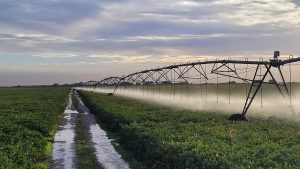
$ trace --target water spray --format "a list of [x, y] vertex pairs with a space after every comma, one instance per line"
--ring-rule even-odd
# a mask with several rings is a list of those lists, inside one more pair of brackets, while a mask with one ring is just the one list
[[[283, 98], [290, 100], [290, 111], [295, 113], [292, 103], [291, 90], [291, 76], [290, 79], [290, 86], [288, 87], [281, 68], [285, 65], [300, 61], [300, 57], [294, 58], [294, 57], [284, 60], [279, 59], [280, 55], [280, 51], [275, 51], [273, 58], [268, 61], [262, 59], [258, 60], [251, 60], [247, 59], [243, 60], [234, 60], [230, 59], [218, 60], [207, 60], [182, 64], [178, 64], [136, 72], [122, 77], [109, 77], [99, 81], [89, 81], [78, 87], [94, 88], [99, 87], [104, 89], [110, 88], [108, 95], [112, 96], [120, 86], [124, 88], [138, 86], [142, 87], [146, 86], [148, 95], [148, 88], [152, 88], [152, 92], [156, 92], [155, 85], [170, 85], [175, 97], [176, 86], [180, 85], [181, 98], [182, 96], [182, 85], [199, 84], [202, 91], [202, 82], [204, 79], [205, 94], [207, 94], [207, 85], [208, 81], [217, 81], [217, 97], [219, 94], [219, 84], [221, 80], [227, 77], [228, 81], [229, 102], [230, 104], [231, 83], [236, 83], [230, 79], [236, 79], [245, 84], [247, 96], [241, 113], [237, 113], [230, 116], [228, 120], [239, 121], [247, 121], [246, 115], [254, 100], [258, 92], [261, 91], [261, 106], [262, 104], [262, 86], [265, 84], [270, 84], [276, 86], [276, 87]], [[158, 92], [160, 97], [160, 86], [158, 86], [159, 88]], [[220, 101], [218, 97], [216, 102]], [[246, 86], [250, 84], [250, 88]], [[290, 77], [291, 75], [291, 68], [290, 70]], [[277, 71], [278, 76], [275, 75]], [[268, 77], [270, 80], [266, 81]]]

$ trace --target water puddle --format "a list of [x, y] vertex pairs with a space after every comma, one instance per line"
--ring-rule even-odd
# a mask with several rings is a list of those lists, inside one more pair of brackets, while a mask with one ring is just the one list
[[[69, 96], [69, 103], [64, 112], [64, 116], [61, 120], [57, 131], [55, 135], [54, 140], [52, 154], [52, 168], [57, 169], [72, 169], [77, 168], [76, 163], [76, 147], [75, 138], [76, 120], [80, 119], [82, 124], [83, 130], [87, 131], [86, 132], [86, 138], [89, 142], [90, 145], [93, 145], [95, 155], [99, 163], [106, 169], [129, 169], [128, 164], [122, 159], [120, 154], [116, 151], [111, 143], [111, 140], [107, 136], [106, 132], [100, 128], [95, 119], [94, 115], [90, 113], [90, 111], [84, 104], [76, 91], [72, 91]], [[75, 107], [72, 102], [72, 98], [73, 94], [76, 97], [78, 106]]]
[[100, 127], [97, 123], [93, 114], [91, 114], [89, 109], [85, 106], [79, 97], [77, 93], [76, 96], [78, 100], [78, 109], [81, 114], [82, 112], [81, 119], [83, 121], [84, 127], [86, 127], [89, 133], [89, 139], [94, 148], [97, 159], [102, 165], [105, 169], [129, 169], [129, 167], [127, 163], [122, 159], [120, 154], [116, 151], [111, 143], [111, 141], [107, 136], [106, 132], [100, 128]]
[[92, 135], [92, 140], [95, 144], [94, 147], [96, 151], [97, 157], [98, 160], [103, 164], [105, 168], [110, 169], [129, 169], [129, 167], [125, 162], [125, 161], [121, 159], [121, 155], [117, 153], [111, 143], [111, 140], [109, 140], [105, 132], [100, 128], [98, 124], [96, 124], [90, 126], [90, 131]]
[[75, 138], [75, 132], [76, 120], [78, 112], [75, 109], [72, 104], [72, 97], [71, 99], [72, 94], [70, 94], [69, 97], [69, 102], [64, 112], [64, 116], [61, 120], [57, 131], [54, 138], [54, 142], [52, 145], [53, 148], [52, 153], [52, 158], [53, 162], [52, 164], [52, 168], [57, 169], [62, 169], [60, 168], [68, 169], [72, 169], [76, 168], [76, 150], [74, 138]]

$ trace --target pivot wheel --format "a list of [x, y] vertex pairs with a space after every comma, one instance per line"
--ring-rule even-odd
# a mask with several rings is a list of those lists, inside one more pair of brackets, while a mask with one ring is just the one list
[[234, 114], [230, 116], [228, 120], [233, 121], [248, 121], [247, 117], [245, 115], [241, 114]]

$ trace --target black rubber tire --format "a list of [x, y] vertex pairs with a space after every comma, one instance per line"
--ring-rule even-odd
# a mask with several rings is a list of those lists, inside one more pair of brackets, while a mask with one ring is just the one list
[[248, 121], [247, 117], [245, 115], [241, 114], [234, 114], [230, 116], [228, 120], [233, 121]]

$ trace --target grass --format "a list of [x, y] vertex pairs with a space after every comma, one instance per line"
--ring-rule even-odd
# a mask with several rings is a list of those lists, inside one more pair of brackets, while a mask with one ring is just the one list
[[94, 151], [93, 146], [89, 143], [89, 139], [88, 141], [86, 135], [85, 131], [86, 132], [83, 128], [82, 122], [81, 121], [79, 116], [76, 123], [76, 136], [75, 141], [76, 139], [76, 145], [77, 161], [78, 168], [83, 169], [101, 169], [103, 168], [98, 162], [94, 153]]
[[[75, 139], [76, 143], [77, 165], [78, 168], [83, 169], [103, 169], [103, 167], [99, 163], [95, 155], [95, 151], [92, 144], [89, 141], [89, 137], [87, 131], [89, 130], [84, 126], [81, 115], [82, 116], [84, 116], [84, 114], [81, 114], [79, 113], [76, 120], [76, 135]], [[73, 94], [72, 99], [73, 105], [75, 105], [75, 108], [78, 109], [78, 100]]]
[[294, 168], [300, 167], [300, 124], [274, 118], [262, 120], [260, 119], [254, 119], [248, 122], [233, 122], [227, 120], [227, 115], [218, 114], [213, 112], [205, 112], [185, 110], [179, 110], [174, 108], [152, 104], [124, 97], [108, 96], [101, 94], [81, 91], [80, 93], [87, 106], [96, 114], [105, 127], [119, 137], [119, 144], [125, 149], [131, 153], [148, 168], [166, 169], [187, 168]]
[[119, 144], [120, 140], [120, 135], [117, 134], [119, 133], [113, 132], [112, 132], [107, 128], [105, 124], [101, 123], [102, 122], [98, 119], [100, 118], [96, 118], [97, 122], [102, 129], [106, 132], [109, 139], [111, 139], [111, 142], [113, 146], [120, 155], [121, 153], [122, 159], [123, 159], [129, 164], [131, 169], [145, 169], [145, 168], [141, 162], [135, 159], [135, 157], [133, 153], [129, 151], [127, 151], [124, 147]]
[[[100, 163], [99, 164], [95, 155], [95, 150], [92, 145], [89, 141], [90, 137], [88, 132], [87, 131], [89, 130], [82, 120], [83, 116], [86, 116], [83, 114], [78, 114], [77, 118], [76, 127], [76, 147], [78, 166], [80, 168], [86, 168], [90, 169], [95, 168], [99, 169], [104, 168]], [[131, 165], [131, 169], [142, 169], [143, 167], [142, 165], [133, 158], [133, 154], [123, 149], [118, 143], [119, 139], [118, 135], [115, 134], [111, 132], [107, 132], [108, 138], [112, 139], [112, 143], [113, 145], [119, 153], [121, 153], [123, 159], [130, 163]], [[78, 107], [78, 99], [74, 96], [72, 96], [73, 106], [74, 104], [77, 109]], [[96, 119], [100, 124], [101, 128], [105, 128], [105, 126], [103, 125]]]
[[55, 132], [60, 116], [63, 114], [65, 106], [67, 105], [69, 88], [67, 87], [27, 87], [25, 88], [0, 88], [0, 168], [12, 169], [19, 168], [47, 168], [48, 164], [47, 161], [51, 152], [51, 142]]

